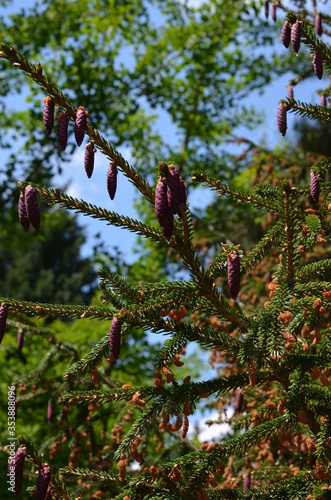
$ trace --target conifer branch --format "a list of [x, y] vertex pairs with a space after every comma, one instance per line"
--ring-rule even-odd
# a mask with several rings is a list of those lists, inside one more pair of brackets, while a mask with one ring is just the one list
[[323, 271], [325, 271], [330, 268], [331, 268], [331, 259], [322, 259], [324, 260], [316, 261], [301, 267], [300, 269], [296, 270], [295, 274], [296, 278], [302, 278], [306, 276], [306, 275], [310, 278], [316, 277], [323, 276]]
[[283, 222], [279, 221], [263, 236], [258, 244], [250, 251], [248, 255], [243, 258], [241, 262], [241, 266], [243, 271], [247, 272], [258, 265], [275, 244], [280, 236], [281, 232], [283, 229]]
[[98, 471], [89, 469], [85, 469], [69, 467], [64, 467], [59, 469], [59, 474], [64, 475], [68, 477], [78, 477], [84, 480], [102, 481], [119, 482], [118, 476], [113, 473], [102, 471]]
[[321, 123], [331, 123], [331, 111], [330, 109], [320, 105], [307, 103], [303, 103], [298, 100], [293, 99], [289, 100], [289, 99], [285, 100], [283, 99], [279, 101], [285, 103], [288, 111], [293, 112], [297, 115], [305, 118], [309, 118], [317, 120]]

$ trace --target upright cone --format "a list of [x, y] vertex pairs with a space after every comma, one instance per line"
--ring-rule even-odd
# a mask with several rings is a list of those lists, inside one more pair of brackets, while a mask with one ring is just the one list
[[50, 96], [47, 96], [44, 100], [44, 104], [45, 104], [44, 108], [44, 112], [43, 116], [44, 124], [47, 135], [50, 135], [52, 131], [54, 122], [54, 102]]

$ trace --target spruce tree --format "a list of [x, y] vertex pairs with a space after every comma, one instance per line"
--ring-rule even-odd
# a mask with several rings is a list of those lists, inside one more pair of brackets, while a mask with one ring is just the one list
[[[310, 169], [304, 183], [286, 154], [268, 150], [246, 140], [248, 151], [254, 150], [252, 186], [245, 190], [213, 177], [201, 169], [191, 172], [191, 177], [183, 180], [180, 169], [169, 160], [159, 159], [156, 188], [98, 132], [82, 105], [74, 104], [47, 76], [47, 69], [33, 64], [13, 47], [1, 41], [0, 55], [40, 85], [45, 94], [44, 122], [47, 133], [52, 133], [55, 105], [59, 106], [58, 117], [68, 116], [69, 133], [74, 134], [78, 145], [88, 136], [85, 166], [91, 176], [94, 149], [99, 150], [110, 162], [104, 185], [112, 199], [116, 194], [117, 172], [121, 171], [155, 210], [153, 224], [136, 220], [72, 197], [61, 191], [26, 181], [19, 181], [20, 197], [19, 215], [22, 226], [32, 231], [43, 225], [43, 213], [39, 211], [39, 200], [93, 217], [143, 236], [153, 245], [170, 249], [178, 256], [187, 279], [136, 283], [104, 266], [100, 271], [100, 302], [91, 306], [36, 303], [3, 296], [0, 300], [0, 336], [5, 344], [8, 334], [16, 330], [48, 338], [51, 346], [46, 357], [33, 373], [10, 390], [18, 402], [17, 412], [37, 393], [47, 394], [50, 399], [47, 410], [48, 420], [53, 422], [55, 398], [58, 424], [39, 447], [25, 435], [18, 436], [20, 447], [14, 462], [15, 486], [21, 489], [23, 464], [26, 478], [38, 469], [35, 486], [37, 498], [107, 498], [130, 499], [157, 498], [176, 499], [257, 498], [308, 499], [329, 497], [331, 473], [330, 312], [331, 285], [329, 247], [331, 201], [328, 174], [331, 159], [310, 154], [301, 162]], [[212, 256], [196, 244], [194, 221], [185, 195], [189, 183], [203, 185], [245, 207], [258, 217], [264, 217], [264, 234], [249, 252], [242, 247], [240, 240], [224, 243], [220, 251]], [[300, 2], [294, 2], [296, 9], [289, 11], [279, 2], [265, 2], [265, 12], [274, 18], [287, 10], [282, 36], [284, 46], [300, 55], [304, 47], [309, 48], [313, 60], [289, 84], [294, 87], [315, 73], [317, 78], [331, 69], [331, 52], [325, 38], [329, 33], [331, 18], [325, 14], [304, 10]], [[143, 385], [122, 382], [116, 367], [125, 367], [135, 350], [134, 341], [123, 347], [136, 328], [169, 336], [153, 361], [154, 372]], [[48, 316], [78, 318], [83, 322], [98, 318], [104, 326], [105, 335], [95, 339], [93, 326], [90, 331], [96, 345], [80, 360], [70, 338], [58, 340], [51, 331], [38, 325], [38, 320]], [[326, 105], [330, 91], [328, 87], [320, 90], [321, 105], [298, 102], [292, 95], [279, 101], [277, 120], [281, 136], [287, 135], [287, 112], [329, 124], [331, 114]], [[225, 422], [230, 424], [232, 433], [211, 443], [200, 443], [188, 433], [194, 414], [202, 408], [205, 399], [207, 408], [216, 408], [220, 418], [208, 423], [215, 428]], [[200, 344], [211, 356], [210, 363], [220, 372], [217, 376], [200, 382], [185, 374], [185, 347], [190, 342]], [[45, 384], [44, 375], [50, 365], [54, 367], [53, 394]], [[55, 366], [67, 359], [66, 369], [60, 378]]]

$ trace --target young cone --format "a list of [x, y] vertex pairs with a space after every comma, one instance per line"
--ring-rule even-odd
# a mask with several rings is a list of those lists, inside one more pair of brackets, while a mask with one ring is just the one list
[[156, 216], [161, 227], [163, 226], [171, 214], [168, 203], [167, 194], [167, 184], [165, 178], [159, 178], [156, 186], [155, 193], [155, 210]]
[[62, 113], [61, 113], [59, 118], [58, 121], [57, 133], [58, 141], [60, 146], [63, 151], [66, 149], [68, 136], [68, 128], [69, 118], [66, 112]]
[[7, 304], [3, 303], [2, 303], [0, 307], [0, 345], [2, 341], [4, 336], [6, 325], [7, 318], [8, 314], [8, 308]]
[[109, 167], [107, 173], [107, 188], [109, 195], [112, 201], [114, 198], [116, 193], [117, 183], [117, 179], [118, 171], [115, 163], [113, 162], [112, 162]]
[[93, 172], [94, 166], [94, 160], [95, 150], [93, 142], [89, 142], [86, 146], [85, 150], [84, 163], [85, 170], [88, 177], [89, 178], [91, 178]]
[[36, 500], [45, 500], [45, 497], [47, 493], [48, 487], [50, 480], [50, 471], [49, 467], [45, 464], [43, 464], [43, 465], [39, 471], [36, 488], [35, 496]]
[[40, 226], [40, 216], [38, 204], [38, 200], [37, 191], [29, 184], [25, 189], [24, 197], [25, 199], [25, 205], [27, 216], [30, 222], [37, 232]]
[[243, 484], [243, 491], [246, 491], [251, 488], [251, 478], [250, 474], [246, 474], [244, 475]]
[[76, 115], [74, 133], [75, 133], [75, 137], [78, 147], [82, 144], [84, 138], [87, 122], [86, 113], [83, 106], [79, 106]]
[[237, 391], [236, 398], [236, 404], [235, 409], [237, 413], [241, 413], [242, 409], [243, 401], [243, 393], [242, 389], [240, 389]]
[[50, 135], [52, 131], [54, 122], [54, 102], [49, 95], [43, 100], [45, 105], [44, 107], [44, 111], [43, 118], [45, 128], [47, 135]]
[[313, 65], [314, 71], [318, 79], [322, 79], [323, 73], [323, 63], [322, 58], [320, 52], [316, 51], [313, 57]]
[[277, 120], [278, 128], [280, 132], [283, 137], [286, 135], [287, 125], [287, 121], [286, 108], [284, 104], [285, 103], [280, 102], [278, 106], [277, 115]]
[[23, 483], [23, 479], [24, 465], [26, 453], [26, 449], [27, 448], [20, 446], [16, 452], [14, 459], [14, 464], [9, 465], [9, 467], [14, 467], [15, 473], [15, 493], [17, 497], [19, 497], [21, 493]]
[[287, 87], [288, 99], [292, 100], [293, 98], [293, 87], [294, 86], [290, 85]]
[[322, 106], [326, 107], [327, 105], [327, 101], [325, 95], [321, 95], [320, 98], [320, 106]]
[[110, 331], [110, 335], [109, 339], [110, 347], [112, 353], [115, 360], [119, 357], [121, 346], [121, 321], [118, 317], [114, 317], [111, 324]]
[[232, 252], [232, 254], [228, 255], [228, 285], [231, 297], [235, 300], [238, 295], [240, 287], [240, 260], [239, 256], [236, 252]]
[[316, 173], [314, 172], [312, 172], [310, 176], [310, 185], [311, 195], [314, 202], [314, 203], [318, 203], [319, 199], [320, 189], [319, 185], [319, 181]]
[[314, 23], [315, 33], [319, 36], [323, 35], [322, 34], [322, 24], [321, 17], [319, 13], [316, 13]]
[[180, 176], [177, 168], [173, 165], [169, 165], [169, 172], [167, 178], [167, 199], [169, 208], [172, 214], [179, 214], [182, 219], [185, 213], [186, 201], [186, 191], [185, 184], [183, 180]]
[[298, 54], [300, 47], [300, 24], [297, 22], [296, 22], [292, 25], [291, 32], [291, 44], [293, 49], [296, 54]]
[[19, 220], [23, 228], [26, 232], [28, 232], [30, 224], [27, 214], [25, 204], [25, 199], [24, 192], [21, 192], [20, 194], [18, 206], [18, 212]]
[[288, 21], [286, 20], [283, 25], [281, 33], [281, 38], [283, 45], [287, 48], [289, 47], [291, 36], [291, 30]]
[[17, 341], [17, 346], [18, 352], [21, 352], [23, 347], [24, 341], [24, 334], [22, 329], [20, 329], [18, 330]]

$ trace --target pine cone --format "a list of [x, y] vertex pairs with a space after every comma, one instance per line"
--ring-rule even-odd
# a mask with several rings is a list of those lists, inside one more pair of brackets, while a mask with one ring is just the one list
[[164, 225], [169, 216], [172, 216], [168, 205], [167, 192], [167, 184], [165, 178], [159, 178], [156, 186], [155, 195], [155, 210], [156, 216], [161, 227]]
[[16, 452], [14, 459], [14, 463], [9, 467], [14, 467], [15, 471], [15, 492], [16, 496], [20, 496], [22, 488], [23, 483], [23, 479], [24, 465], [26, 453], [26, 448], [22, 446], [21, 445]]
[[88, 177], [89, 178], [91, 178], [93, 172], [94, 166], [94, 160], [95, 150], [93, 142], [88, 142], [85, 149], [84, 164], [85, 170]]
[[287, 87], [288, 95], [288, 99], [292, 100], [293, 98], [293, 87], [294, 86], [290, 85]]
[[83, 106], [79, 106], [76, 115], [74, 133], [75, 133], [75, 137], [78, 147], [82, 144], [84, 138], [87, 122], [86, 113]]
[[287, 48], [289, 47], [291, 36], [291, 30], [288, 21], [286, 20], [283, 25], [281, 33], [281, 40], [284, 46]]
[[40, 217], [38, 204], [38, 200], [37, 191], [29, 184], [25, 189], [24, 197], [25, 199], [25, 205], [27, 216], [30, 222], [37, 232], [40, 226]]
[[68, 115], [65, 111], [64, 113], [61, 113], [59, 118], [58, 121], [57, 133], [58, 141], [60, 146], [63, 151], [66, 149], [68, 136], [68, 127], [69, 119]]
[[185, 213], [186, 201], [186, 191], [184, 182], [180, 176], [177, 168], [173, 165], [169, 165], [169, 172], [167, 178], [167, 199], [169, 208], [172, 214], [179, 214], [182, 219]]
[[314, 71], [318, 79], [322, 79], [323, 73], [323, 63], [321, 55], [319, 51], [316, 51], [313, 57], [313, 65]]
[[276, 7], [274, 3], [272, 3], [271, 6], [271, 18], [272, 18], [275, 23], [277, 19], [276, 8]]
[[236, 404], [235, 409], [237, 413], [241, 413], [242, 409], [243, 401], [243, 397], [244, 395], [242, 389], [240, 389], [237, 391], [236, 398]]
[[269, 14], [269, 1], [265, 1], [265, 15], [266, 19], [268, 18]]
[[228, 285], [231, 297], [235, 300], [238, 295], [240, 287], [240, 260], [239, 256], [236, 252], [232, 252], [228, 257]]
[[50, 135], [52, 131], [54, 122], [54, 102], [49, 95], [43, 99], [45, 105], [44, 108], [44, 112], [43, 116], [44, 124], [47, 135]]
[[2, 303], [0, 307], [0, 345], [2, 341], [4, 336], [6, 325], [7, 318], [8, 314], [8, 308], [7, 304], [3, 303]]
[[113, 200], [115, 196], [117, 185], [117, 180], [118, 170], [116, 165], [115, 162], [112, 162], [109, 167], [107, 174], [107, 189], [111, 200]]
[[47, 417], [48, 423], [51, 423], [53, 421], [54, 411], [54, 405], [53, 400], [49, 400], [48, 402], [47, 411]]
[[28, 232], [30, 224], [27, 214], [25, 204], [25, 199], [24, 192], [21, 192], [20, 194], [18, 206], [18, 212], [19, 220], [23, 228], [26, 232]]
[[314, 23], [315, 33], [319, 36], [323, 35], [322, 34], [322, 22], [321, 17], [319, 13], [316, 13]]
[[251, 478], [250, 474], [246, 474], [244, 475], [243, 484], [243, 491], [245, 491], [251, 488]]
[[327, 105], [327, 101], [325, 95], [321, 95], [320, 98], [320, 106], [322, 106], [326, 107]]
[[45, 500], [45, 497], [47, 493], [48, 487], [50, 480], [50, 471], [49, 467], [45, 464], [44, 463], [42, 467], [39, 471], [38, 480], [37, 478], [36, 493], [35, 491], [36, 500]]
[[18, 352], [21, 352], [23, 347], [24, 341], [24, 334], [22, 329], [20, 329], [18, 330], [17, 341], [17, 346]]
[[284, 103], [280, 102], [278, 106], [277, 115], [277, 121], [278, 127], [280, 132], [283, 137], [286, 135], [287, 126], [287, 122], [286, 107]]
[[319, 181], [316, 173], [314, 172], [312, 172], [310, 176], [310, 185], [311, 195], [314, 202], [314, 203], [318, 203], [319, 199], [320, 189], [319, 185]]
[[111, 324], [110, 331], [110, 348], [112, 353], [115, 360], [119, 357], [121, 346], [121, 321], [118, 317], [114, 317]]
[[296, 54], [298, 54], [300, 47], [300, 24], [297, 22], [296, 22], [292, 25], [291, 32], [291, 44], [293, 49]]

